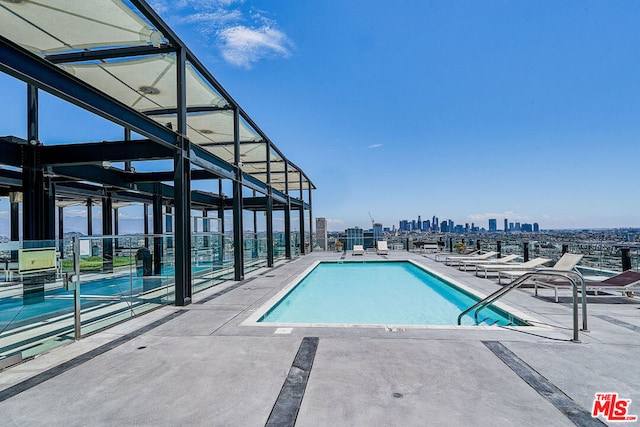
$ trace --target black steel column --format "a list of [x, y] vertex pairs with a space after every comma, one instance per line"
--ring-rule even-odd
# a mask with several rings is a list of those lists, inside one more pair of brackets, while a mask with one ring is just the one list
[[149, 231], [149, 206], [146, 202], [143, 205], [144, 212], [143, 213], [143, 222], [144, 220], [143, 228], [143, 232], [145, 237], [144, 240], [144, 244], [145, 248], [149, 248], [149, 237], [148, 239]]
[[523, 242], [523, 254], [524, 262], [528, 262], [529, 260], [529, 243], [527, 242]]
[[64, 209], [61, 205], [58, 208], [58, 230], [59, 246], [60, 258], [63, 259], [64, 257]]
[[210, 246], [210, 239], [209, 235], [210, 231], [210, 221], [208, 217], [208, 212], [205, 208], [203, 211], [203, 246], [208, 249]]
[[[117, 208], [113, 208], [113, 232], [114, 236], [118, 236], [119, 234], [119, 208], [115, 207]], [[114, 241], [114, 245], [116, 250], [120, 247], [120, 243], [117, 237], [116, 237]]]
[[111, 193], [106, 190], [105, 195], [102, 199], [102, 227], [103, 243], [102, 241], [103, 249], [103, 272], [113, 272], [113, 240], [107, 236], [113, 236], [113, 210]]
[[92, 215], [93, 215], [92, 211], [93, 203], [90, 197], [87, 201], [86, 205], [87, 209], [87, 235], [92, 237], [93, 233], [93, 222]]
[[175, 214], [174, 218], [175, 228], [175, 305], [182, 306], [190, 304], [192, 288], [191, 271], [191, 229], [190, 225], [191, 217], [190, 213], [191, 207], [190, 164], [189, 155], [190, 143], [186, 136], [187, 132], [186, 81], [186, 49], [178, 48], [176, 52], [177, 71], [176, 75], [177, 91], [176, 95], [177, 105], [177, 129], [178, 137], [176, 142], [177, 148], [174, 157], [174, 200]]
[[308, 187], [309, 205], [309, 220], [310, 242], [310, 252], [313, 252], [313, 225], [312, 204], [312, 193], [311, 184], [308, 180], [309, 189]]
[[291, 247], [291, 204], [289, 192], [289, 176], [288, 172], [289, 168], [288, 162], [285, 160], [284, 164], [285, 168], [285, 186], [286, 202], [284, 212], [285, 253], [285, 256], [288, 260], [292, 258]]
[[225, 208], [224, 210], [225, 202], [225, 196], [223, 196], [222, 187], [222, 179], [218, 179], [218, 193], [220, 197], [220, 203], [218, 207], [219, 230], [218, 231], [219, 235], [218, 252], [218, 260], [221, 266], [224, 259], [224, 252], [225, 246], [224, 242], [225, 230]]
[[301, 204], [299, 217], [300, 227], [300, 251], [301, 255], [306, 255], [305, 244], [306, 240], [305, 239], [305, 224], [304, 215], [303, 178], [302, 172], [298, 170], [299, 178], [299, 193]]
[[44, 206], [43, 204], [45, 220], [43, 225], [44, 239], [48, 240], [55, 241], [56, 230], [55, 223], [56, 225], [55, 217], [56, 213], [55, 204], [55, 185], [50, 177], [44, 178], [45, 191], [44, 198]]
[[497, 258], [502, 258], [502, 250], [501, 241], [497, 241], [497, 249], [498, 255], [497, 253]]
[[[253, 249], [252, 254], [254, 259], [258, 257], [258, 245], [257, 216], [257, 212], [255, 209], [253, 212], [253, 230], [254, 234]], [[256, 195], [256, 191], [254, 190], [253, 190], [253, 196], [255, 199]]]
[[[22, 177], [23, 207], [23, 248], [32, 248], [42, 246], [42, 241], [45, 236], [45, 229], [44, 225], [47, 220], [45, 209], [44, 172], [40, 162], [40, 145], [38, 131], [38, 90], [33, 86], [27, 85], [27, 134], [28, 144], [24, 150], [24, 163]], [[44, 275], [32, 275], [24, 278], [23, 283], [23, 304], [32, 304], [44, 302]]]
[[266, 223], [267, 257], [267, 267], [273, 267], [274, 263], [274, 253], [273, 230], [273, 201], [271, 181], [271, 150], [270, 143], [266, 143], [266, 175], [267, 191], [266, 214]]
[[10, 201], [10, 235], [11, 241], [19, 241], [19, 202]]
[[156, 183], [153, 198], [152, 210], [153, 228], [153, 249], [154, 275], [162, 275], [162, 263], [163, 247], [162, 243], [163, 225], [163, 201], [161, 193], [160, 183]]
[[242, 174], [240, 152], [240, 123], [239, 110], [236, 106], [234, 110], [234, 155], [235, 177], [233, 184], [233, 224], [234, 246], [234, 279], [237, 281], [244, 279], [244, 252], [243, 229], [243, 206], [242, 183]]

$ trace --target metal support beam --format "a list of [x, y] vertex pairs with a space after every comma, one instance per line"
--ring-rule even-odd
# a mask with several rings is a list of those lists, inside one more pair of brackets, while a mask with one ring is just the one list
[[87, 201], [86, 205], [87, 209], [87, 235], [92, 237], [93, 233], [93, 220], [92, 216], [93, 214], [92, 210], [93, 204], [92, 199], [88, 198]]
[[243, 208], [242, 185], [242, 177], [239, 136], [240, 130], [240, 124], [239, 109], [234, 109], [234, 139], [236, 143], [234, 151], [234, 159], [236, 175], [233, 184], [233, 226], [234, 248], [234, 280], [239, 281], [244, 279], [244, 252], [243, 229]]
[[312, 190], [310, 185], [308, 189], [309, 205], [309, 230], [310, 248], [310, 252], [313, 252], [313, 246], [314, 248], [313, 239], [313, 223], [312, 202]]
[[[300, 207], [299, 215], [300, 231], [300, 251], [301, 255], [306, 255], [306, 247], [305, 224], [305, 219], [304, 215], [305, 211], [304, 204], [303, 202]], [[299, 170], [300, 181], [299, 179], [299, 186], [300, 200], [303, 201], [303, 191], [302, 178], [302, 174]]]
[[123, 141], [114, 141], [95, 143], [88, 143], [57, 145], [46, 146], [42, 147], [42, 165], [62, 165], [85, 164], [107, 162], [117, 162], [137, 160], [151, 160], [172, 159], [174, 150], [155, 143], [147, 138], [143, 140]]
[[[176, 78], [177, 94], [177, 131], [179, 136], [176, 144], [178, 148], [174, 157], [174, 169], [175, 241], [175, 303], [178, 307], [190, 304], [192, 288], [191, 271], [191, 238], [190, 219], [191, 199], [190, 176], [190, 164], [189, 155], [191, 150], [190, 143], [186, 136], [187, 132], [186, 119], [186, 59], [184, 47], [180, 47], [176, 53], [176, 65], [177, 71]], [[136, 2], [145, 7], [146, 12], [154, 12], [142, 4], [145, 2]]]
[[267, 198], [266, 209], [265, 207], [266, 215], [266, 229], [267, 251], [267, 267], [273, 267], [274, 263], [274, 252], [273, 229], [273, 198], [271, 184], [271, 150], [270, 143], [266, 143], [266, 168]]
[[[153, 229], [153, 255], [154, 275], [162, 275], [163, 253], [162, 235], [163, 233], [163, 201], [162, 196], [159, 191], [154, 194], [152, 207]], [[159, 189], [159, 182], [158, 184], [158, 191]]]
[[109, 273], [113, 272], [113, 239], [105, 236], [113, 236], [113, 209], [111, 193], [107, 190], [102, 200], [101, 211], [102, 209], [102, 231], [103, 239], [102, 243], [103, 247], [103, 272]]
[[[288, 172], [285, 176], [285, 190], [286, 200], [284, 212], [285, 253], [285, 257], [288, 259], [292, 259], [291, 246], [291, 199], [289, 195], [289, 191]], [[285, 170], [288, 170], [288, 164], [285, 160]]]
[[[27, 134], [29, 143], [25, 148], [25, 155], [22, 178], [23, 204], [23, 248], [41, 247], [45, 236], [45, 223], [48, 219], [45, 214], [44, 173], [39, 161], [38, 110], [38, 92], [35, 86], [27, 85]], [[23, 281], [23, 304], [27, 305], [40, 303], [44, 302], [44, 276], [36, 274], [25, 277]]]
[[143, 232], [145, 236], [144, 242], [145, 248], [149, 249], [149, 240], [148, 235], [150, 234], [149, 231], [149, 206], [146, 202], [143, 205], [144, 212], [143, 213], [143, 222], [144, 220], [143, 228]]
[[58, 210], [58, 232], [59, 246], [58, 250], [60, 254], [61, 259], [65, 258], [64, 257], [64, 207], [59, 205]]
[[0, 35], [0, 71], [41, 89], [82, 108], [120, 125], [131, 129], [136, 132], [161, 144], [168, 146], [174, 146], [176, 134], [171, 130], [103, 93], [99, 90], [66, 72], [56, 65], [41, 58], [37, 55], [27, 51], [12, 41]]
[[218, 206], [219, 232], [218, 259], [221, 266], [224, 259], [224, 252], [225, 218], [225, 207], [224, 198], [222, 190], [223, 188], [222, 183], [222, 179], [218, 179], [218, 193], [221, 198], [221, 202]]
[[168, 44], [163, 44], [159, 46], [143, 46], [112, 48], [107, 48], [91, 51], [84, 51], [68, 53], [57, 53], [46, 55], [45, 59], [56, 64], [75, 62], [93, 61], [109, 59], [128, 58], [136, 56], [153, 55], [157, 55], [165, 53], [171, 53], [176, 49]]

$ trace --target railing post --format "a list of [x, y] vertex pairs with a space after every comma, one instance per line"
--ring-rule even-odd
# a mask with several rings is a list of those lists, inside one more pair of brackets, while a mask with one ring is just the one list
[[529, 242], [523, 242], [523, 254], [524, 262], [528, 262], [529, 260]]
[[75, 236], [73, 238], [73, 252], [74, 278], [74, 339], [78, 341], [81, 337], [81, 305], [80, 282], [79, 278], [80, 276], [80, 242], [79, 237]]
[[502, 258], [502, 246], [501, 244], [502, 242], [498, 240], [496, 243], [497, 243], [497, 251], [498, 253], [497, 258]]
[[449, 238], [449, 243], [450, 253], [454, 252], [453, 251], [453, 239], [451, 238]]
[[566, 244], [562, 244], [562, 253], [563, 255], [568, 252], [568, 246], [570, 245]]

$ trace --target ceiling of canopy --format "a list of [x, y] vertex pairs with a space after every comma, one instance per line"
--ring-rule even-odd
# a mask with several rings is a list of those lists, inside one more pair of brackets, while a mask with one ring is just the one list
[[[0, 0], [0, 21], [1, 35], [34, 53], [50, 59], [57, 55], [78, 52], [98, 52], [120, 48], [166, 46], [168, 42], [161, 32], [127, 2], [116, 0]], [[177, 77], [176, 55], [165, 50], [155, 55], [147, 49], [144, 55], [102, 59], [54, 61], [64, 70], [130, 107], [173, 129], [177, 129]], [[227, 100], [203, 77], [195, 65], [187, 62], [185, 79], [187, 115], [187, 135], [190, 141], [230, 164], [234, 162], [234, 115]], [[315, 188], [302, 171], [291, 163], [285, 172], [285, 159], [262, 137], [260, 132], [241, 119], [240, 124], [240, 159], [243, 171], [266, 183], [268, 170], [271, 170], [271, 186], [280, 191], [286, 191], [287, 176], [290, 192]]]

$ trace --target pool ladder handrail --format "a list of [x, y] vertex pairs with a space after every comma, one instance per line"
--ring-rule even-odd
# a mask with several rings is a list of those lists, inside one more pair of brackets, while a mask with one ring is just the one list
[[528, 280], [537, 277], [548, 277], [550, 276], [561, 277], [568, 280], [572, 286], [573, 314], [573, 337], [571, 341], [580, 343], [578, 331], [579, 326], [578, 313], [577, 288], [577, 281], [579, 281], [581, 286], [582, 302], [582, 308], [583, 332], [588, 332], [587, 323], [587, 315], [586, 292], [584, 279], [581, 273], [576, 270], [538, 269], [538, 270], [526, 273], [522, 276], [513, 281], [508, 285], [496, 291], [470, 307], [464, 310], [458, 317], [458, 325], [461, 325], [461, 321], [464, 316], [475, 309], [474, 316], [476, 324], [478, 324], [478, 312], [494, 302], [512, 290], [518, 288]]

